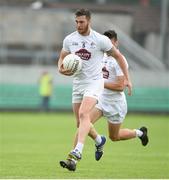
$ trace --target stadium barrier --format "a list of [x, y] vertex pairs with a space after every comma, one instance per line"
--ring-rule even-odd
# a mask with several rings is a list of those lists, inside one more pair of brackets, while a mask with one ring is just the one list
[[[40, 106], [41, 102], [41, 99], [39, 93], [38, 85], [29, 85], [9, 84], [1, 84], [0, 87], [0, 110], [38, 110]], [[128, 111], [137, 112], [161, 112], [168, 113], [169, 111], [169, 89], [167, 88], [142, 88], [136, 87], [138, 88], [133, 89], [133, 95], [131, 96], [127, 96], [128, 107]], [[55, 86], [53, 92], [50, 103], [51, 110], [70, 110], [72, 109], [71, 98], [72, 87], [69, 85], [65, 86]]]

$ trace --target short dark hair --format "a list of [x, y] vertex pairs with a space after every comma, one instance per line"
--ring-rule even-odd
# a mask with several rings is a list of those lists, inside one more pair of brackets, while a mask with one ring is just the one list
[[110, 39], [113, 39], [113, 37], [116, 41], [117, 39], [117, 33], [113, 30], [107, 30], [109, 31], [105, 31], [104, 34], [106, 36]]
[[75, 13], [76, 18], [77, 17], [82, 16], [86, 16], [89, 20], [91, 17], [91, 12], [87, 9], [78, 9]]

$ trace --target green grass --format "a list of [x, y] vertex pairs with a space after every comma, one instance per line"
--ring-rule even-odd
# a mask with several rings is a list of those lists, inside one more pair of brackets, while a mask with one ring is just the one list
[[[111, 142], [109, 139], [106, 144], [104, 157], [98, 162], [94, 160], [94, 144], [91, 139], [87, 139], [83, 153], [83, 159], [79, 162], [76, 172], [70, 172], [67, 170], [60, 167], [58, 162], [63, 159], [65, 159], [72, 146], [72, 140], [76, 129], [75, 124], [74, 115], [67, 113], [51, 113], [47, 114], [39, 113], [0, 113], [0, 178], [32, 178], [36, 179], [41, 178], [49, 179], [76, 178], [101, 178], [113, 179], [122, 178], [135, 179], [140, 178], [157, 179], [169, 178], [169, 116], [147, 115], [136, 115], [128, 114], [123, 126], [125, 127], [134, 128], [144, 125], [148, 126], [149, 130], [150, 144], [146, 147], [142, 146], [138, 138], [129, 141]], [[108, 135], [107, 130], [107, 125], [105, 120], [101, 119], [96, 125], [97, 130], [102, 134]]]

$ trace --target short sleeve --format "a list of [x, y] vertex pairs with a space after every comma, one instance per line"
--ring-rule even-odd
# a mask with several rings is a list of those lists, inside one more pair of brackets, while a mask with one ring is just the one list
[[67, 52], [70, 52], [69, 43], [68, 37], [67, 39], [66, 37], [63, 41], [63, 50]]
[[101, 39], [100, 46], [102, 51], [106, 52], [110, 50], [113, 46], [113, 45], [110, 39], [106, 36], [102, 35], [100, 39]]

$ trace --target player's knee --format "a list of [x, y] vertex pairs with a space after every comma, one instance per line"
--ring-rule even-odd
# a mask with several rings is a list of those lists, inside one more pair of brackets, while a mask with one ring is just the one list
[[121, 139], [117, 136], [111, 135], [109, 135], [109, 138], [113, 141], [119, 141]]
[[81, 121], [85, 119], [87, 119], [85, 118], [89, 115], [83, 111], [81, 111], [80, 113], [79, 111], [79, 115], [80, 121]]

